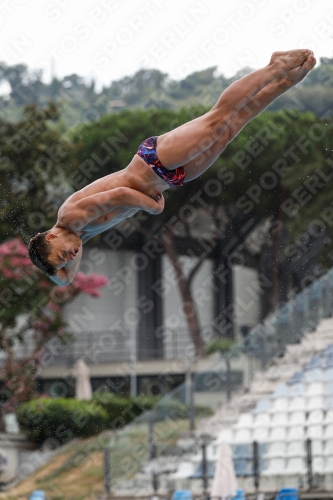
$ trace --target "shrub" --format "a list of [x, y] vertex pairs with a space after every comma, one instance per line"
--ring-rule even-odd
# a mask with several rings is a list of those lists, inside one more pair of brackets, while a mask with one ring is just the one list
[[152, 408], [158, 400], [158, 398], [151, 398], [143, 396], [127, 398], [117, 396], [107, 392], [95, 393], [93, 396], [93, 401], [104, 409], [108, 415], [108, 428], [112, 428], [112, 429], [121, 427], [127, 424], [143, 412]]
[[108, 414], [101, 406], [93, 402], [81, 401], [74, 399], [57, 398], [53, 399], [45, 398], [41, 399], [30, 401], [19, 406], [17, 410], [17, 415], [20, 426], [23, 431], [27, 433], [29, 439], [37, 445], [41, 445], [45, 440], [51, 438], [62, 444], [76, 437], [87, 437], [98, 433], [107, 428], [108, 424]]
[[236, 343], [232, 340], [227, 338], [219, 338], [212, 341], [212, 342], [205, 346], [204, 351], [206, 355], [210, 355], [216, 352], [225, 353]]

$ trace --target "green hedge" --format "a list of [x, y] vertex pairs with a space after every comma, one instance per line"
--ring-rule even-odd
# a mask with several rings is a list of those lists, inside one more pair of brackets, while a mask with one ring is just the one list
[[95, 393], [93, 396], [93, 402], [103, 408], [106, 412], [108, 416], [108, 428], [115, 429], [123, 426], [127, 424], [143, 412], [152, 408], [158, 400], [158, 398], [150, 398], [142, 396], [128, 398], [116, 396], [110, 393], [105, 392], [103, 393]]
[[39, 445], [49, 438], [53, 438], [60, 443], [64, 443], [76, 437], [87, 437], [98, 433], [107, 428], [108, 424], [108, 414], [101, 406], [89, 401], [79, 401], [75, 399], [55, 398], [46, 398], [44, 399], [34, 400], [20, 405], [17, 411], [17, 415], [20, 426], [23, 431], [27, 433], [29, 439]]
[[[175, 399], [167, 398], [161, 401], [157, 398], [151, 398], [144, 396], [133, 398], [126, 398], [106, 393], [94, 393], [92, 401], [80, 401], [68, 398], [49, 398], [34, 400], [20, 405], [17, 411], [18, 420], [21, 428], [38, 447], [49, 439], [61, 444], [77, 437], [88, 437], [107, 429], [114, 429], [122, 427], [130, 422], [145, 411], [155, 407], [154, 420], [162, 420], [166, 418], [179, 419], [188, 418], [188, 408], [182, 403]], [[207, 409], [196, 407], [196, 415], [207, 414]]]

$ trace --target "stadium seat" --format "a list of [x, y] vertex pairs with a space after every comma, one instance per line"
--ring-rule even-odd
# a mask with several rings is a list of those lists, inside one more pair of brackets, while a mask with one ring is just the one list
[[268, 450], [264, 457], [266, 458], [264, 459], [279, 457], [284, 458], [286, 454], [286, 442], [274, 442], [268, 445]]
[[289, 388], [287, 384], [281, 384], [276, 387], [274, 392], [271, 397], [272, 399], [283, 398], [288, 398], [289, 396]]
[[323, 428], [321, 424], [317, 424], [315, 425], [311, 425], [307, 428], [306, 437], [306, 438], [313, 439], [322, 439], [323, 437]]
[[315, 456], [322, 456], [324, 455], [323, 442], [321, 439], [313, 439], [312, 442], [312, 455]]
[[282, 488], [278, 493], [276, 497], [276, 500], [299, 500], [298, 490], [295, 488]]
[[306, 472], [305, 463], [303, 458], [301, 457], [288, 458], [286, 468], [284, 474], [289, 475], [295, 475], [293, 474], [300, 475], [304, 475]]
[[333, 366], [331, 367], [326, 367], [326, 369], [324, 373], [324, 378], [326, 382], [333, 381]]
[[288, 407], [290, 403], [289, 399], [285, 398], [283, 398], [273, 399], [273, 403], [269, 411], [270, 413], [274, 413], [282, 411], [283, 412], [288, 411]]
[[317, 456], [313, 458], [312, 465], [312, 469], [313, 473], [318, 474], [323, 474], [325, 463], [324, 457], [320, 456]]
[[319, 424], [319, 423], [322, 424], [324, 420], [324, 414], [323, 410], [319, 409], [315, 410], [313, 410], [309, 412], [308, 417], [306, 423], [306, 425]]
[[324, 444], [324, 456], [328, 457], [329, 456], [333, 456], [333, 439], [328, 439]]
[[333, 356], [331, 355], [330, 357], [326, 358], [325, 367], [327, 369], [332, 369], [333, 365]]
[[296, 397], [298, 398], [291, 399], [290, 404], [288, 410], [291, 412], [301, 411], [305, 411], [306, 407], [306, 399], [303, 397]]
[[256, 416], [254, 421], [253, 424], [253, 429], [258, 428], [269, 427], [271, 418], [269, 413], [261, 413]]
[[[194, 473], [193, 473], [188, 477], [191, 479], [198, 479], [202, 478], [203, 474], [203, 470], [202, 463], [201, 461], [197, 466]], [[214, 477], [215, 469], [215, 463], [208, 461], [207, 464], [207, 471], [206, 469], [207, 478], [212, 478]]]
[[304, 372], [300, 371], [296, 372], [292, 376], [287, 383], [288, 385], [299, 384], [303, 382], [304, 376]]
[[219, 433], [217, 437], [216, 444], [220, 444], [222, 442], [231, 443], [233, 442], [233, 438], [234, 432], [233, 433], [232, 429], [224, 429]]
[[256, 441], [260, 443], [264, 443], [268, 441], [269, 433], [269, 428], [267, 427], [259, 427], [253, 430], [253, 435], [252, 437], [253, 441]]
[[233, 496], [231, 500], [246, 500], [245, 493], [243, 489], [237, 489], [236, 495], [234, 497]]
[[333, 396], [328, 396], [330, 397], [327, 397], [326, 401], [325, 406], [324, 406], [326, 410], [328, 410], [333, 409]]
[[269, 435], [269, 440], [270, 442], [285, 441], [286, 439], [287, 432], [286, 431], [286, 427], [277, 427], [272, 429]]
[[262, 473], [262, 475], [267, 476], [281, 475], [284, 474], [285, 470], [285, 459], [283, 458], [272, 458], [268, 460], [268, 467]]
[[192, 500], [192, 494], [190, 490], [176, 490], [172, 495], [172, 500]]
[[324, 391], [324, 394], [329, 396], [332, 395], [333, 395], [333, 380], [331, 381], [329, 381], [326, 385], [326, 387]]
[[297, 426], [295, 426], [289, 427], [288, 432], [287, 439], [289, 442], [299, 440], [304, 440], [305, 438], [305, 430], [303, 426], [299, 425]]
[[240, 415], [237, 422], [234, 427], [235, 429], [252, 428], [253, 422], [253, 415], [250, 413], [242, 413], [244, 414], [240, 414]]
[[302, 425], [303, 426], [305, 425], [306, 417], [306, 413], [303, 411], [296, 411], [292, 413], [291, 412], [289, 419], [289, 425], [292, 426]]
[[273, 415], [272, 416], [270, 424], [271, 427], [284, 427], [288, 425], [288, 414], [286, 413], [280, 412]]
[[305, 377], [305, 382], [308, 384], [315, 382], [323, 382], [324, 380], [324, 373], [322, 369], [317, 368], [317, 369], [310, 370], [306, 372]]
[[309, 397], [306, 408], [309, 412], [313, 410], [319, 409], [323, 409], [324, 407], [324, 400], [323, 396], [312, 396], [314, 397]]
[[251, 443], [252, 441], [252, 434], [251, 430], [247, 429], [240, 429], [235, 431], [233, 439], [235, 444], [240, 444]]
[[271, 407], [272, 403], [270, 399], [263, 399], [258, 401], [256, 406], [254, 410], [253, 409], [253, 414], [256, 414], [265, 412], [269, 411], [270, 407]]
[[287, 457], [304, 457], [305, 455], [305, 446], [304, 441], [300, 440], [298, 441], [292, 441], [288, 443], [286, 454]]
[[303, 383], [298, 383], [290, 386], [289, 395], [289, 397], [295, 398], [294, 397], [302, 396], [305, 392], [305, 387]]
[[327, 425], [324, 434], [324, 440], [326, 440], [333, 439], [333, 424], [329, 424], [331, 425]]
[[193, 475], [194, 471], [194, 464], [191, 462], [181, 462], [176, 472], [170, 475], [171, 478], [174, 479], [188, 478]]
[[324, 425], [328, 425], [332, 423], [333, 421], [333, 409], [331, 409], [327, 411], [326, 414], [324, 421]]
[[332, 474], [333, 472], [333, 457], [332, 455], [328, 457], [327, 456], [324, 469], [324, 473]]
[[243, 477], [248, 477], [253, 475], [252, 461], [247, 460], [243, 459], [239, 459], [239, 460], [234, 461], [234, 465], [236, 476]]
[[324, 392], [324, 387], [322, 382], [314, 382], [307, 385], [306, 390], [304, 395], [307, 397], [314, 397], [322, 395]]
[[235, 446], [233, 454], [233, 458], [234, 460], [243, 459], [252, 459], [253, 457], [252, 448], [251, 450], [251, 445], [247, 444], [240, 444]]

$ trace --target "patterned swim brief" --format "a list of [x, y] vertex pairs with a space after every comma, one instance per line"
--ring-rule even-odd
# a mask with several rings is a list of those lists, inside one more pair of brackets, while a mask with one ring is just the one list
[[182, 186], [184, 183], [185, 175], [185, 171], [182, 166], [174, 169], [175, 170], [169, 170], [163, 166], [159, 159], [156, 151], [157, 141], [158, 136], [154, 136], [149, 138], [142, 142], [138, 149], [137, 153], [153, 170], [158, 176], [170, 186]]

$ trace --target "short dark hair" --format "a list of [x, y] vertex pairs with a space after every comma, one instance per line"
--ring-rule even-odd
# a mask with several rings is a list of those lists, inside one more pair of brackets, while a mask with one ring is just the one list
[[56, 269], [48, 260], [51, 251], [51, 247], [50, 243], [46, 241], [46, 235], [50, 232], [48, 231], [41, 233], [39, 233], [35, 236], [31, 238], [28, 247], [28, 252], [30, 260], [42, 271], [48, 275], [52, 276], [56, 275]]

